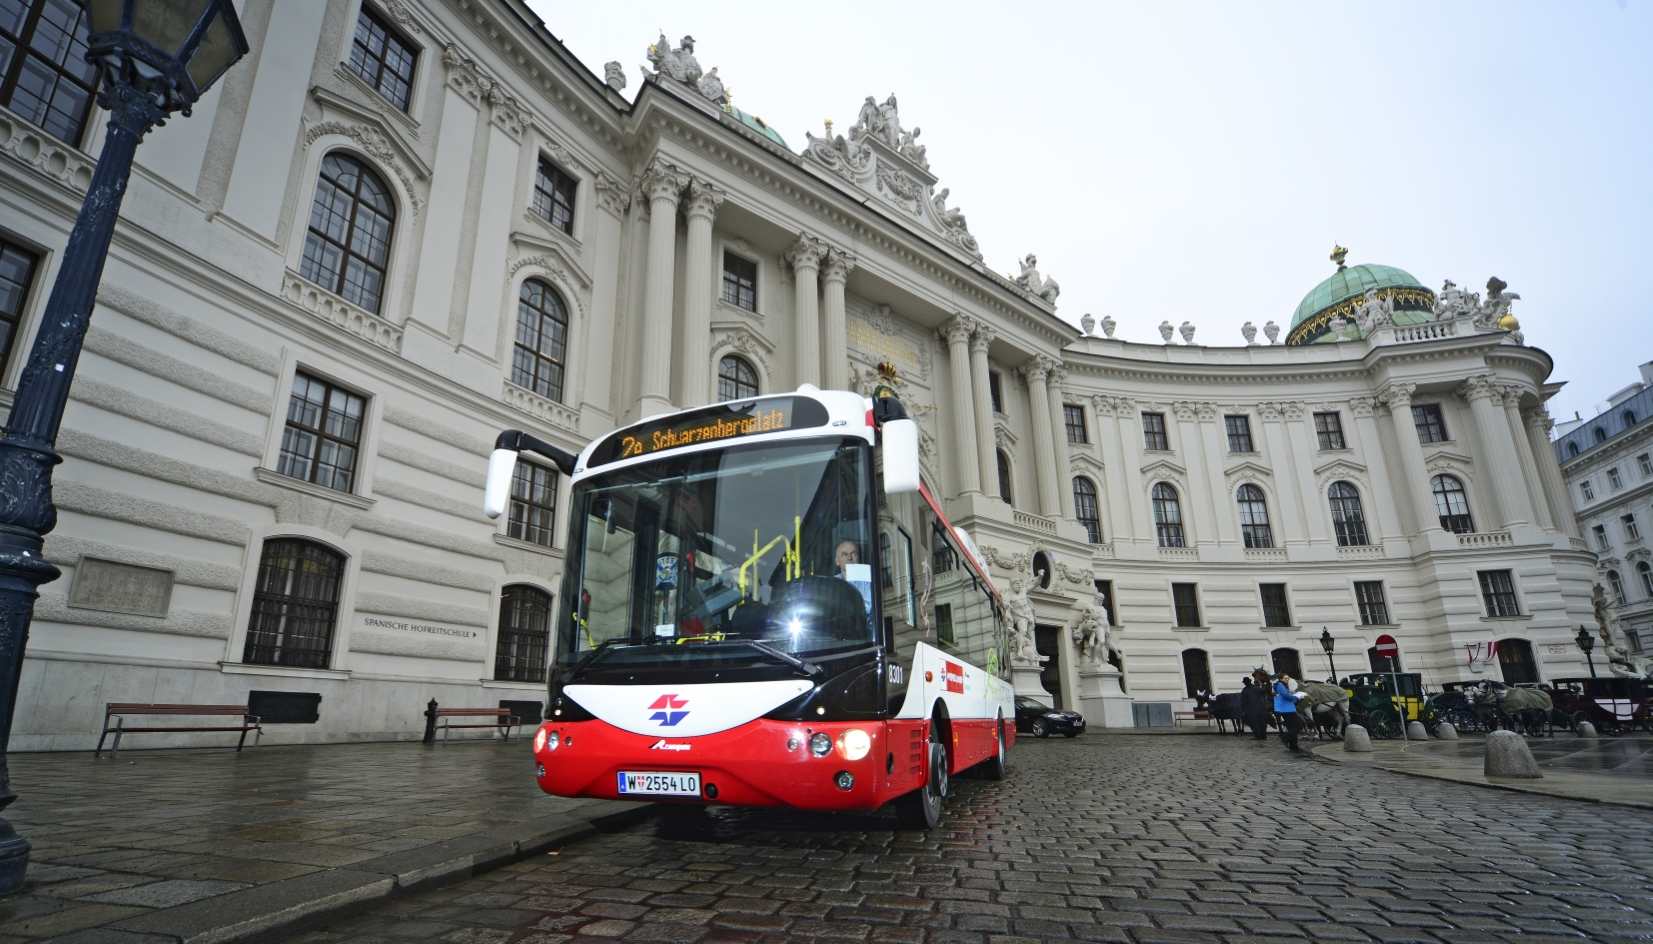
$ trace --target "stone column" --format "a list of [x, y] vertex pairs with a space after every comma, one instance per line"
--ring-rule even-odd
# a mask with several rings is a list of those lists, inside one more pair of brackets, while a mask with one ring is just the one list
[[850, 373], [847, 349], [847, 326], [845, 306], [845, 283], [857, 260], [854, 255], [832, 247], [827, 253], [821, 274], [823, 291], [821, 316], [824, 338], [822, 374], [825, 389], [850, 390]]
[[712, 373], [709, 361], [711, 350], [711, 312], [714, 293], [712, 231], [716, 211], [726, 197], [726, 192], [708, 182], [695, 179], [688, 187], [685, 209], [688, 225], [685, 265], [685, 321], [681, 362], [683, 366], [680, 400], [683, 407], [702, 406], [712, 401]]
[[1512, 449], [1515, 454], [1520, 472], [1520, 483], [1536, 524], [1547, 531], [1556, 529], [1545, 497], [1539, 471], [1531, 451], [1523, 422], [1519, 403], [1522, 392], [1520, 387], [1511, 384], [1499, 387]]
[[1396, 498], [1389, 476], [1389, 470], [1377, 423], [1374, 417], [1377, 400], [1371, 397], [1355, 397], [1350, 399], [1350, 411], [1353, 417], [1360, 458], [1366, 464], [1371, 479], [1372, 495], [1363, 497], [1363, 507], [1370, 514], [1375, 514], [1378, 530], [1368, 532], [1374, 543], [1381, 543], [1381, 537], [1399, 536], [1404, 533], [1396, 513], [1395, 502]]
[[1036, 356], [1027, 361], [1020, 369], [1028, 388], [1031, 405], [1034, 449], [1041, 513], [1048, 517], [1060, 516], [1061, 508], [1050, 413], [1050, 401], [1047, 385], [1049, 374], [1055, 363], [1045, 356]]
[[[630, 201], [629, 189], [600, 171], [593, 180], [595, 197], [593, 202], [598, 208], [591, 303], [591, 316], [585, 324], [584, 336], [578, 340], [583, 352], [578, 377], [584, 427], [586, 407], [600, 411], [611, 427], [615, 409], [611, 395], [611, 383], [615, 358], [614, 330], [619, 293], [619, 278], [624, 217]], [[582, 433], [593, 436], [597, 433], [582, 428]]]
[[1072, 485], [1071, 462], [1068, 447], [1062, 386], [1068, 373], [1064, 367], [1056, 366], [1050, 370], [1048, 382], [1054, 451], [1055, 474], [1057, 478], [1060, 513], [1063, 518], [1075, 519], [1075, 510]]
[[1541, 405], [1522, 412], [1528, 444], [1538, 471], [1544, 495], [1555, 526], [1568, 536], [1576, 538], [1581, 536], [1555, 451], [1549, 437], [1549, 431], [1552, 425], [1545, 408]]
[[1485, 468], [1491, 480], [1498, 507], [1500, 521], [1504, 529], [1531, 522], [1533, 514], [1524, 489], [1518, 485], [1519, 465], [1510, 441], [1507, 422], [1500, 415], [1501, 400], [1491, 375], [1470, 377], [1459, 389], [1460, 395], [1468, 398], [1485, 455], [1479, 457], [1478, 467]]
[[649, 201], [650, 215], [646, 285], [644, 299], [639, 415], [643, 417], [671, 411], [671, 379], [676, 218], [680, 194], [687, 184], [685, 177], [672, 165], [657, 157], [646, 170], [642, 182], [642, 192]]
[[949, 347], [949, 369], [952, 391], [951, 409], [956, 445], [955, 467], [958, 471], [958, 487], [962, 493], [980, 493], [982, 489], [978, 465], [970, 460], [977, 452], [976, 426], [972, 414], [973, 395], [969, 369], [970, 363], [969, 342], [976, 325], [974, 321], [963, 315], [956, 315], [941, 326], [939, 334]]
[[1380, 392], [1380, 398], [1390, 409], [1402, 465], [1408, 482], [1407, 492], [1411, 495], [1415, 521], [1419, 532], [1440, 531], [1439, 515], [1425, 466], [1416, 426], [1411, 413], [1411, 397], [1416, 385], [1408, 383], [1393, 383]]
[[793, 267], [795, 288], [795, 308], [796, 384], [820, 384], [820, 328], [819, 324], [818, 273], [820, 262], [826, 254], [826, 247], [815, 237], [805, 234], [786, 252], [785, 259]]
[[[978, 323], [971, 338], [969, 360], [977, 461], [984, 494], [996, 497], [998, 493], [995, 425], [992, 408], [988, 360], [988, 351], [997, 334], [991, 327]], [[959, 462], [969, 461], [969, 456], [961, 456]]]

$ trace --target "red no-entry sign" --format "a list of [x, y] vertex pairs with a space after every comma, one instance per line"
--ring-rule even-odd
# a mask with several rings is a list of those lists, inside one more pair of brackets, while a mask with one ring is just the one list
[[1398, 657], [1398, 646], [1396, 640], [1388, 634], [1383, 634], [1376, 639], [1375, 654], [1381, 658], [1392, 659]]

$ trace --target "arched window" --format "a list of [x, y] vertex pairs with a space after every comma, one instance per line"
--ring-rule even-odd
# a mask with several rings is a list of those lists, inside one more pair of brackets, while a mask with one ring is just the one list
[[1568, 446], [1569, 458], [1578, 456], [1581, 451], [1577, 442], [1569, 442]]
[[1431, 481], [1432, 490], [1435, 496], [1440, 525], [1444, 529], [1453, 533], [1470, 533], [1475, 530], [1468, 507], [1466, 494], [1461, 482], [1454, 476], [1442, 474], [1433, 477]]
[[1152, 491], [1152, 502], [1155, 520], [1157, 540], [1160, 547], [1185, 547], [1180, 510], [1180, 504], [1176, 491], [1171, 485], [1162, 482], [1154, 485]]
[[1083, 476], [1073, 477], [1072, 484], [1076, 519], [1086, 528], [1089, 542], [1093, 544], [1102, 544], [1097, 490], [1095, 485], [1087, 478]]
[[530, 585], [510, 585], [502, 593], [494, 679], [500, 681], [545, 682], [546, 677], [552, 597], [547, 593]]
[[1603, 428], [1598, 426], [1594, 428], [1593, 433], [1596, 444], [1603, 442], [1608, 438], [1607, 434]]
[[1186, 697], [1193, 698], [1199, 692], [1212, 693], [1212, 688], [1208, 653], [1202, 649], [1187, 649], [1182, 652], [1182, 659], [1185, 681]]
[[1622, 415], [1622, 420], [1627, 428], [1635, 425], [1637, 421], [1637, 418], [1634, 412], [1630, 410], [1625, 410]]
[[718, 375], [718, 397], [720, 401], [741, 400], [757, 396], [759, 391], [756, 371], [745, 359], [734, 355], [727, 355], [720, 360]]
[[376, 314], [380, 310], [396, 208], [389, 187], [361, 162], [345, 154], [333, 153], [324, 157], [314, 199], [300, 272], [301, 276]]
[[1262, 491], [1256, 485], [1246, 484], [1240, 487], [1237, 494], [1237, 499], [1242, 528], [1242, 535], [1245, 548], [1269, 548], [1273, 546], [1266, 504]]
[[1608, 582], [1617, 604], [1622, 605], [1627, 604], [1627, 599], [1623, 582], [1618, 571], [1610, 569], [1607, 573]]
[[563, 399], [568, 325], [567, 310], [559, 295], [547, 284], [534, 278], [523, 283], [519, 296], [518, 319], [512, 367], [512, 383], [560, 403]]
[[1013, 497], [1010, 464], [1008, 456], [1002, 449], [996, 452], [999, 493], [999, 497], [1008, 504], [1013, 504]]
[[1298, 681], [1303, 681], [1303, 672], [1301, 664], [1299, 651], [1293, 648], [1283, 647], [1272, 650], [1271, 659], [1275, 675], [1285, 674]]
[[1649, 598], [1653, 598], [1653, 566], [1644, 561], [1637, 564], [1637, 569], [1644, 592]]
[[1338, 546], [1364, 546], [1369, 544], [1361, 503], [1357, 489], [1350, 482], [1338, 481], [1330, 486], [1328, 493]]
[[243, 658], [244, 663], [328, 669], [344, 562], [342, 555], [318, 543], [295, 538], [269, 539], [263, 546]]

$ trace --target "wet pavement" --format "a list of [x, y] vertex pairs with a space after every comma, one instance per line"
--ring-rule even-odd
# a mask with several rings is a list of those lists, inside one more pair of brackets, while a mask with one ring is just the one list
[[[1635, 735], [1618, 738], [1582, 739], [1566, 734], [1559, 734], [1553, 737], [1529, 738], [1527, 742], [1541, 769], [1548, 771], [1562, 771], [1625, 779], [1653, 784], [1653, 737]], [[1428, 750], [1480, 765], [1484, 754], [1484, 739], [1476, 737], [1452, 742], [1431, 743]]]
[[1405, 776], [1372, 767], [1338, 766], [1240, 737], [1121, 737], [1094, 732], [1073, 740], [1021, 741], [1012, 755], [1013, 776], [1005, 783], [957, 778], [940, 827], [928, 833], [898, 831], [888, 812], [848, 814], [729, 809], [664, 816], [296, 936], [294, 944], [371, 944], [424, 941], [448, 944], [551, 944], [609, 941], [773, 942], [820, 939], [987, 944], [1070, 940], [1194, 944], [1245, 941], [1524, 942], [1653, 940], [1653, 811], [1520, 793], [1497, 793], [1459, 782]]

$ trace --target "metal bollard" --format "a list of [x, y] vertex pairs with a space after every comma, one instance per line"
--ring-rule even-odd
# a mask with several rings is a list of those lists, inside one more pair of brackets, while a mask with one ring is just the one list
[[435, 742], [438, 702], [433, 698], [429, 702], [424, 714], [426, 720], [423, 740], [423, 744], [431, 744]]

